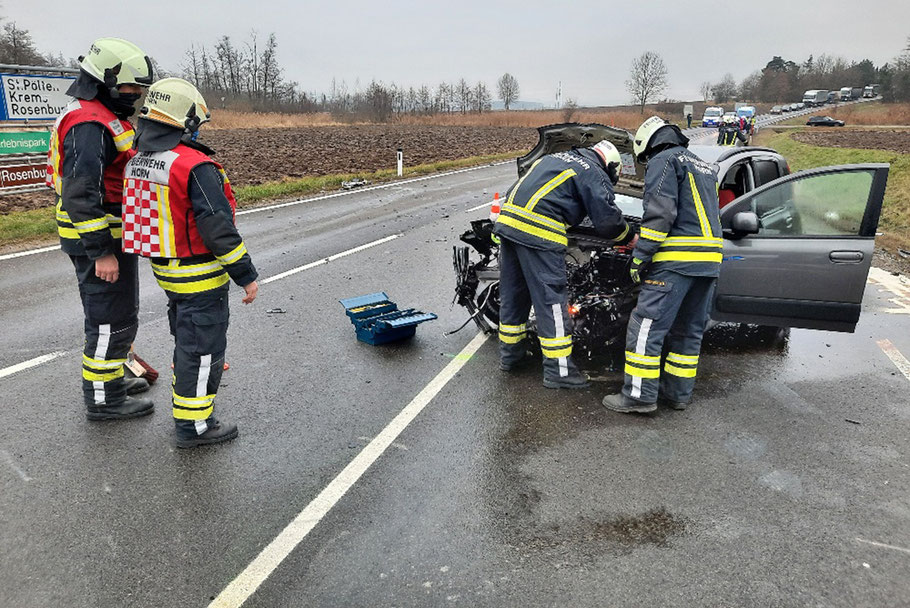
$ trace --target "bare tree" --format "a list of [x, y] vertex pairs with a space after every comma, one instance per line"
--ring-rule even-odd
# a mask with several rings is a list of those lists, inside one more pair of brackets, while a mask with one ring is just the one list
[[716, 102], [725, 102], [735, 97], [737, 90], [737, 84], [732, 74], [727, 72], [721, 80], [712, 87], [713, 96]]
[[518, 99], [520, 93], [519, 84], [516, 78], [508, 73], [504, 73], [497, 82], [499, 97], [503, 102], [505, 110], [509, 110], [511, 105]]
[[659, 54], [647, 51], [633, 61], [630, 71], [630, 77], [626, 82], [626, 86], [636, 104], [640, 106], [640, 111], [644, 114], [644, 108], [648, 101], [656, 99], [664, 92], [667, 86], [667, 68]]
[[492, 97], [485, 83], [478, 81], [474, 88], [473, 93], [474, 111], [480, 113], [491, 110]]
[[458, 108], [463, 115], [470, 111], [473, 104], [473, 92], [470, 86], [463, 77], [461, 78], [455, 87], [455, 90]]
[[577, 101], [573, 98], [568, 98], [563, 105], [562, 110], [563, 118], [564, 122], [572, 122], [573, 119], [578, 109], [578, 105]]
[[699, 90], [702, 96], [705, 103], [707, 103], [712, 89], [712, 84], [708, 81], [703, 81], [699, 86]]

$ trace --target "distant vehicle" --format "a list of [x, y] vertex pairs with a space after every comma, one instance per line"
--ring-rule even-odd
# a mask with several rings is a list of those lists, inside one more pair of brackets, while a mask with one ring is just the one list
[[805, 105], [811, 107], [824, 105], [828, 99], [828, 90], [812, 90], [808, 90], [804, 93], [803, 102]]
[[827, 99], [827, 103], [836, 103], [838, 97], [838, 93], [834, 91], [829, 91], [828, 94]]
[[736, 109], [736, 115], [742, 117], [740, 116], [744, 116], [750, 118], [756, 114], [756, 108], [752, 106], [745, 106], [745, 105]]
[[829, 116], [813, 116], [805, 123], [809, 126], [840, 127], [846, 125], [844, 121], [835, 119]]
[[802, 110], [806, 108], [807, 104], [803, 102], [799, 102], [794, 104], [795, 108], [794, 109], [798, 111], [798, 110]]
[[850, 101], [852, 98], [852, 87], [842, 87], [839, 92], [839, 97], [841, 101]]
[[702, 124], [703, 127], [716, 127], [720, 125], [724, 111], [723, 107], [707, 107], [703, 115]]
[[863, 93], [863, 87], [852, 87], [851, 93], [851, 97], [853, 100], [857, 100], [861, 98]]
[[775, 115], [783, 114], [781, 113], [786, 110], [784, 110], [784, 106], [778, 105], [774, 105], [770, 110], [770, 114]]
[[736, 112], [730, 111], [723, 114], [723, 120], [727, 119], [728, 117], [732, 118], [734, 122], [738, 123], [739, 117], [738, 117]]
[[781, 107], [782, 112], [791, 112], [792, 110], [791, 104], [786, 104]]
[[871, 84], [873, 85], [868, 85], [864, 88], [863, 93], [863, 98], [873, 98], [879, 96], [880, 92], [880, 84]]

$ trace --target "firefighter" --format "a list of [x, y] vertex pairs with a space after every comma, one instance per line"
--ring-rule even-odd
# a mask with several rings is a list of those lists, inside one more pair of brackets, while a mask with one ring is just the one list
[[177, 447], [186, 448], [232, 440], [238, 433], [236, 425], [221, 422], [214, 417], [214, 402], [223, 370], [229, 316], [228, 293], [231, 280], [244, 288], [243, 302], [249, 304], [258, 296], [257, 272], [234, 222], [236, 203], [223, 168], [209, 157], [215, 152], [197, 141], [199, 127], [210, 120], [209, 108], [193, 84], [178, 78], [166, 78], [152, 85], [141, 108], [136, 137], [137, 154], [126, 166], [124, 189], [124, 250], [151, 259], [152, 272], [168, 297], [168, 314], [171, 333], [175, 338], [172, 404]]
[[613, 186], [617, 181], [623, 163], [618, 150], [606, 139], [590, 148], [578, 148], [541, 157], [511, 188], [492, 231], [500, 238], [500, 366], [503, 371], [511, 371], [527, 360], [527, 323], [532, 304], [535, 310], [537, 330], [543, 358], [543, 385], [548, 388], [578, 389], [588, 386], [587, 377], [577, 369], [572, 360], [572, 321], [568, 311], [565, 255], [568, 244], [566, 230], [589, 216], [597, 230], [606, 237], [623, 243], [635, 236], [614, 202]]
[[718, 131], [717, 145], [726, 146], [736, 146], [738, 141], [747, 142], [747, 138], [739, 127], [737, 119], [733, 116], [724, 116], [722, 124]]
[[84, 311], [84, 344], [82, 372], [83, 393], [89, 421], [130, 418], [150, 414], [154, 407], [150, 400], [127, 396], [149, 389], [145, 379], [124, 377], [124, 364], [138, 328], [138, 290], [137, 257], [121, 252], [121, 205], [124, 167], [132, 154], [134, 131], [127, 119], [133, 114], [144, 88], [152, 84], [152, 67], [149, 58], [134, 44], [118, 38], [101, 38], [93, 42], [87, 55], [80, 58], [80, 73], [66, 93], [75, 98], [57, 119], [52, 133], [48, 156], [46, 184], [56, 191], [56, 220], [62, 251], [68, 254], [74, 266]]
[[[624, 383], [621, 393], [605, 396], [603, 405], [614, 412], [654, 412], [659, 397], [674, 409], [685, 409], [691, 398], [697, 372], [701, 342], [707, 323], [722, 258], [722, 241], [719, 217], [715, 169], [687, 150], [688, 140], [677, 127], [653, 116], [643, 123], [635, 135], [634, 151], [639, 162], [647, 163], [643, 196], [643, 215], [639, 239], [634, 250], [630, 271], [633, 281], [641, 284], [641, 291], [627, 330]], [[665, 343], [667, 352], [661, 373], [661, 359]]]

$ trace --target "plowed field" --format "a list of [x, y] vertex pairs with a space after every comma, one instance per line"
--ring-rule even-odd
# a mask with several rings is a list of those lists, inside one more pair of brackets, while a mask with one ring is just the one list
[[[354, 125], [318, 127], [215, 130], [202, 130], [200, 140], [217, 151], [215, 159], [222, 163], [235, 187], [291, 178], [343, 173], [371, 172], [396, 167], [396, 150], [402, 147], [406, 166], [519, 150], [529, 150], [537, 141], [536, 130], [530, 128], [500, 127], [391, 125]], [[37, 193], [14, 195], [0, 195], [0, 213], [29, 209], [53, 204], [53, 198], [48, 190]]]
[[793, 139], [813, 146], [863, 149], [888, 150], [903, 153], [910, 153], [910, 130], [893, 129], [887, 130], [845, 130], [841, 127], [834, 127], [830, 128], [819, 128], [819, 130], [803, 130], [792, 135]]

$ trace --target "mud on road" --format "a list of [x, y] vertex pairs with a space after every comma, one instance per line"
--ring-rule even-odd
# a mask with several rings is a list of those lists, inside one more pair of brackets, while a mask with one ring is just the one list
[[819, 130], [803, 130], [792, 134], [794, 140], [813, 146], [861, 149], [887, 150], [906, 154], [910, 152], [910, 130], [894, 129], [870, 130], [846, 130], [842, 127], [833, 127], [829, 128], [816, 128]]
[[[536, 130], [531, 128], [508, 127], [389, 125], [352, 125], [346, 126], [212, 130], [202, 129], [199, 140], [216, 151], [215, 159], [224, 166], [234, 188], [285, 179], [344, 173], [367, 173], [396, 167], [396, 150], [402, 147], [406, 166], [521, 150], [530, 150], [538, 140]], [[0, 196], [0, 214], [49, 206], [55, 201], [52, 192], [48, 191]]]

